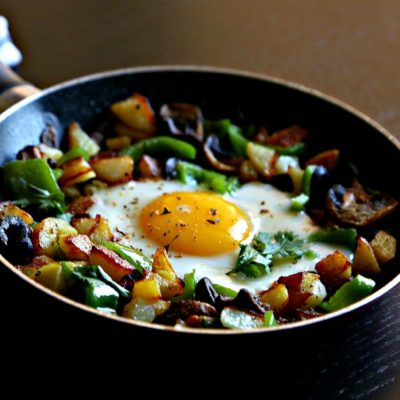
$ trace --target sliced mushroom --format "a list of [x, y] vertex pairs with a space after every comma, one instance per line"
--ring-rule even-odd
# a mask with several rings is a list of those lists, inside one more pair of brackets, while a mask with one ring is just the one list
[[346, 188], [341, 185], [334, 185], [328, 192], [326, 204], [330, 214], [342, 223], [360, 227], [369, 225], [390, 214], [398, 205], [398, 201], [389, 195], [376, 191], [368, 190], [364, 189], [359, 182], [355, 180], [352, 187]]
[[[203, 146], [204, 153], [210, 165], [212, 165], [214, 169], [225, 172], [233, 172], [238, 170], [243, 159], [223, 150], [218, 137], [215, 135], [209, 135]], [[217, 157], [217, 154], [221, 159], [220, 161]]]
[[203, 122], [203, 117], [201, 109], [197, 106], [185, 103], [172, 103], [168, 104], [165, 104], [161, 107], [160, 112], [161, 117], [167, 122], [170, 132], [174, 135], [189, 135], [195, 137], [200, 142], [202, 142], [204, 137]]

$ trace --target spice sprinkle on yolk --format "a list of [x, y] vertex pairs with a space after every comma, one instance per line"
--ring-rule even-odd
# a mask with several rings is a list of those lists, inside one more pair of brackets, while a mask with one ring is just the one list
[[233, 250], [250, 235], [251, 224], [247, 216], [239, 207], [216, 194], [208, 192], [174, 192], [165, 194], [155, 199], [142, 209], [140, 216], [140, 226], [145, 236], [162, 246], [168, 246], [171, 250], [185, 254], [208, 256], [220, 254]]

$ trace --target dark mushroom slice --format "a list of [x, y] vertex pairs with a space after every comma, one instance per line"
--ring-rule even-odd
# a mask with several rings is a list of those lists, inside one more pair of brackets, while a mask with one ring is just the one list
[[355, 180], [352, 187], [346, 188], [341, 185], [334, 185], [328, 192], [326, 202], [326, 206], [329, 213], [335, 218], [342, 223], [358, 227], [364, 227], [372, 224], [393, 212], [399, 202], [389, 195], [376, 191], [364, 189], [359, 182]]
[[31, 159], [42, 158], [42, 154], [38, 146], [30, 145], [28, 145], [22, 149], [18, 152], [16, 158], [19, 160], [26, 160]]
[[159, 323], [170, 325], [174, 325], [178, 321], [185, 321], [189, 317], [194, 316], [192, 315], [211, 317], [217, 317], [218, 313], [216, 308], [210, 304], [201, 301], [195, 300], [180, 300], [182, 301], [173, 302], [170, 307], [167, 311], [156, 318], [154, 322]]
[[203, 122], [203, 117], [201, 109], [197, 106], [186, 103], [171, 103], [162, 105], [160, 111], [160, 115], [168, 125], [170, 132], [174, 135], [189, 135], [195, 138], [200, 142], [202, 142], [204, 137]]
[[[203, 148], [206, 158], [212, 167], [217, 170], [225, 172], [233, 172], [238, 170], [240, 163], [243, 159], [234, 156], [222, 150], [219, 139], [216, 135], [209, 135], [203, 146]], [[217, 155], [223, 157], [223, 160], [218, 160]]]

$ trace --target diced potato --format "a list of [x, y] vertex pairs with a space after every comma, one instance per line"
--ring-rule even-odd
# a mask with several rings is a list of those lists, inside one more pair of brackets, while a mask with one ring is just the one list
[[133, 290], [133, 298], [140, 298], [148, 301], [155, 302], [162, 299], [162, 295], [160, 287], [157, 279], [149, 277], [151, 278], [139, 280], [135, 282]]
[[282, 283], [287, 287], [289, 295], [289, 302], [285, 310], [306, 309], [313, 308], [322, 303], [327, 294], [325, 287], [320, 280], [318, 275], [310, 272], [301, 272], [287, 276], [283, 276], [279, 278], [278, 283]]
[[16, 266], [19, 270], [29, 277], [33, 279], [35, 274], [42, 266], [55, 262], [53, 259], [45, 255], [40, 255], [42, 256], [37, 256], [32, 259], [31, 263], [26, 265], [20, 266]]
[[337, 164], [339, 159], [340, 153], [339, 149], [331, 149], [322, 152], [318, 154], [306, 161], [305, 165], [321, 165], [327, 168], [328, 170], [332, 170]]
[[129, 303], [125, 305], [123, 312], [124, 317], [142, 321], [151, 322], [158, 316], [162, 314], [169, 309], [170, 302], [162, 300], [158, 300], [154, 302], [146, 300], [142, 298], [137, 297], [132, 299]]
[[85, 182], [96, 177], [96, 175], [94, 171], [88, 162], [81, 156], [63, 164], [63, 172], [61, 177], [59, 181], [60, 186], [71, 186], [75, 185], [79, 183]]
[[258, 178], [258, 174], [252, 163], [248, 160], [244, 160], [241, 164], [239, 170], [240, 174], [239, 176], [241, 181], [244, 182], [256, 181]]
[[94, 198], [88, 195], [89, 196], [80, 196], [75, 199], [68, 205], [67, 212], [73, 214], [82, 214], [86, 213], [89, 208], [94, 204]]
[[92, 242], [96, 243], [100, 243], [104, 241], [110, 241], [113, 239], [113, 235], [106, 219], [98, 214], [94, 217], [90, 217], [72, 218], [71, 225], [80, 233], [89, 236]]
[[59, 262], [53, 262], [55, 263], [48, 264], [41, 267], [37, 270], [34, 276], [34, 280], [50, 289], [62, 294], [66, 291], [69, 286], [62, 270], [61, 263]]
[[127, 275], [134, 271], [134, 267], [129, 263], [125, 260], [121, 258], [118, 254], [108, 249], [103, 246], [97, 245], [93, 245], [89, 257], [89, 262], [94, 265], [98, 265], [102, 267], [107, 274], [115, 281], [117, 282]]
[[155, 159], [145, 154], [140, 159], [138, 163], [138, 167], [140, 172], [140, 175], [145, 178], [160, 178], [161, 176], [161, 169], [158, 160]]
[[183, 291], [183, 286], [181, 281], [175, 272], [170, 262], [165, 248], [158, 248], [155, 253], [153, 258], [152, 271], [155, 274], [160, 286], [161, 291], [163, 299], [170, 299], [175, 296], [181, 294]]
[[129, 146], [131, 143], [131, 138], [128, 136], [121, 136], [117, 137], [111, 138], [106, 139], [106, 145], [109, 150], [117, 151]]
[[274, 150], [261, 145], [256, 144], [249, 141], [246, 148], [246, 151], [250, 161], [257, 172], [263, 176], [268, 178], [274, 174], [274, 168], [276, 161], [279, 156], [278, 152]]
[[358, 237], [357, 242], [352, 268], [354, 274], [360, 274], [364, 276], [372, 276], [380, 273], [381, 269], [378, 262], [373, 249], [369, 243], [366, 239], [362, 237]]
[[390, 261], [395, 258], [396, 254], [397, 246], [397, 239], [385, 231], [381, 230], [377, 232], [377, 233], [371, 242], [371, 245], [378, 262], [382, 265]]
[[87, 151], [90, 157], [96, 155], [100, 150], [100, 146], [85, 132], [82, 129], [78, 123], [74, 122], [68, 128], [68, 143], [70, 149], [75, 148], [82, 148]]
[[320, 276], [321, 281], [325, 284], [329, 286], [335, 287], [340, 286], [344, 283], [350, 279], [352, 272], [351, 263], [343, 253], [337, 250], [320, 261], [316, 264], [316, 270]]
[[114, 131], [116, 135], [124, 137], [130, 137], [128, 138], [132, 141], [130, 142], [136, 142], [147, 139], [153, 136], [154, 134], [153, 132], [149, 133], [141, 131], [137, 130], [139, 129], [134, 129], [120, 122], [117, 122], [114, 127]]
[[260, 298], [261, 302], [269, 304], [273, 311], [277, 314], [281, 314], [289, 302], [289, 294], [287, 289], [285, 285], [281, 283], [274, 282], [272, 286], [267, 290], [260, 293]]
[[34, 223], [34, 221], [31, 215], [22, 209], [15, 205], [9, 202], [4, 202], [0, 203], [0, 215], [1, 217], [8, 216], [15, 216], [19, 217], [24, 220], [26, 224], [30, 225]]
[[59, 242], [61, 249], [67, 258], [71, 260], [88, 260], [93, 245], [88, 236], [80, 234], [74, 235], [63, 235], [59, 237]]
[[146, 97], [145, 97], [137, 93], [126, 99], [112, 104], [111, 109], [118, 119], [132, 129], [136, 129], [142, 132], [153, 134], [156, 130], [156, 117]]
[[288, 174], [291, 178], [293, 183], [293, 194], [300, 194], [302, 191], [303, 186], [303, 182], [304, 170], [300, 168], [290, 167], [288, 169]]
[[70, 225], [66, 221], [51, 217], [49, 217], [44, 219], [34, 227], [32, 234], [32, 241], [35, 255], [46, 255], [56, 259], [63, 256], [59, 242], [60, 235], [77, 234], [77, 231]]
[[63, 156], [63, 152], [57, 148], [48, 146], [44, 144], [40, 144], [39, 147], [40, 152], [42, 153], [42, 157], [48, 159], [56, 160], [56, 161], [62, 157]]
[[98, 179], [105, 182], [109, 184], [121, 184], [130, 181], [132, 178], [133, 172], [134, 162], [132, 158], [128, 156], [118, 156], [120, 157], [102, 158], [98, 158], [91, 160], [90, 164], [95, 172]]

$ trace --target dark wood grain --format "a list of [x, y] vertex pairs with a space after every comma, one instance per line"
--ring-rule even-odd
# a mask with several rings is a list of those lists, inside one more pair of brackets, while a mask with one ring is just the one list
[[[23, 76], [39, 86], [45, 87], [81, 75], [109, 69], [146, 64], [195, 64], [225, 66], [269, 74], [305, 84], [337, 97], [368, 114], [400, 138], [400, 76], [398, 68], [400, 60], [400, 3], [395, 0], [318, 1], [206, 0], [195, 2], [181, 0], [159, 1], [91, 1], [1, 0], [0, 11], [10, 19], [13, 37], [26, 56], [20, 70]], [[88, 363], [76, 361], [91, 358], [91, 372], [103, 365], [105, 355], [121, 365], [137, 366], [146, 371], [162, 368], [165, 384], [169, 384], [177, 368], [180, 376], [178, 387], [182, 387], [184, 378], [192, 384], [190, 392], [173, 391], [175, 398], [188, 398], [191, 393], [200, 393], [206, 398], [226, 397], [239, 398], [238, 393], [245, 391], [249, 398], [272, 398], [271, 393], [278, 390], [281, 398], [316, 399], [371, 399], [394, 400], [400, 398], [400, 295], [398, 287], [363, 314], [341, 327], [308, 340], [304, 338], [299, 342], [276, 345], [268, 342], [254, 350], [234, 348], [230, 354], [222, 354], [215, 349], [198, 349], [193, 343], [193, 350], [180, 355], [179, 348], [169, 349], [157, 344], [158, 358], [146, 357], [146, 351], [140, 353], [134, 341], [109, 347], [94, 341], [90, 330], [74, 338], [73, 330], [67, 331], [71, 340], [63, 342], [62, 357], [56, 352], [58, 332], [34, 307], [15, 287], [17, 283], [4, 278], [0, 295], [3, 316], [1, 334], [6, 339], [1, 350], [2, 359], [8, 355], [10, 373], [20, 373], [21, 359], [33, 368], [37, 356], [49, 364], [73, 363], [77, 370], [83, 370]], [[218, 383], [212, 391], [198, 375], [201, 363], [206, 363], [209, 379]], [[141, 373], [142, 382], [152, 375]]]

